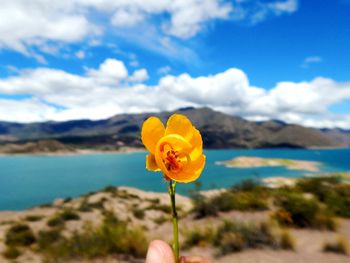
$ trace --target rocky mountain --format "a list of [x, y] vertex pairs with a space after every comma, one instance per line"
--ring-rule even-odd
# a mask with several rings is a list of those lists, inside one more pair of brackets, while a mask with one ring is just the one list
[[335, 128], [336, 129], [322, 129], [321, 131], [328, 137], [333, 141], [334, 141], [341, 145], [350, 146], [350, 130], [347, 130]]
[[48, 154], [52, 153], [57, 154], [61, 154], [74, 153], [75, 149], [69, 146], [63, 144], [58, 141], [54, 140], [39, 140], [39, 141], [23, 143], [17, 144], [19, 143], [9, 143], [2, 145], [0, 145], [0, 153], [3, 154]]
[[[336, 130], [322, 130], [287, 124], [281, 121], [251, 122], [238, 117], [231, 116], [208, 108], [184, 108], [176, 111], [189, 117], [202, 134], [205, 148], [276, 148], [280, 147], [297, 148], [322, 147], [343, 147], [350, 146], [350, 132]], [[95, 121], [89, 120], [82, 120], [59, 122], [48, 122], [24, 124], [18, 123], [0, 122], [0, 144], [4, 145], [9, 143], [21, 144], [43, 140], [55, 140], [72, 148], [90, 148], [102, 150], [114, 150], [123, 146], [142, 147], [140, 140], [140, 132], [143, 121], [148, 117], [152, 115], [158, 116], [165, 122], [173, 112], [163, 112], [159, 113], [125, 114], [116, 115], [108, 119]]]

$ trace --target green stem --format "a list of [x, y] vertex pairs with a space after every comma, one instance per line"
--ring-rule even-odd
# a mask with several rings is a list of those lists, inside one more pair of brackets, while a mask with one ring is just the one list
[[170, 196], [171, 202], [172, 215], [173, 231], [173, 249], [175, 256], [175, 262], [177, 263], [179, 260], [179, 249], [178, 230], [178, 218], [176, 210], [175, 198], [175, 194], [176, 182], [173, 182], [171, 179], [169, 183], [169, 187], [168, 191]]

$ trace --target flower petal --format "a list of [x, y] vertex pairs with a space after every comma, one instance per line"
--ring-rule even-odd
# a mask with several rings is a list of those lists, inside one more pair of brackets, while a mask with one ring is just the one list
[[155, 155], [154, 154], [150, 154], [146, 156], [146, 169], [150, 170], [151, 171], [160, 171], [159, 167], [158, 167], [155, 159]]
[[202, 154], [203, 150], [203, 145], [202, 138], [200, 133], [197, 129], [193, 127], [193, 132], [192, 130], [193, 135], [190, 141], [190, 143], [192, 146], [193, 147], [191, 152], [190, 154], [191, 160], [195, 160]]
[[204, 169], [203, 168], [205, 164], [206, 158], [206, 156], [202, 154], [195, 160], [191, 160], [190, 164], [189, 165], [185, 167], [184, 171], [185, 173], [194, 172], [200, 169]]
[[167, 135], [172, 134], [176, 134], [180, 135], [188, 141], [192, 138], [193, 127], [191, 122], [186, 116], [179, 114], [174, 114], [168, 119], [165, 134]]
[[165, 130], [163, 123], [161, 122], [159, 118], [152, 116], [147, 119], [143, 124], [141, 134], [141, 138], [143, 143], [149, 152], [154, 153], [155, 149], [156, 146], [159, 140], [164, 136]]
[[194, 181], [199, 177], [202, 172], [205, 165], [205, 159], [206, 159], [204, 155], [202, 155], [194, 165], [195, 166], [192, 166], [191, 170], [187, 170], [187, 168], [185, 171], [178, 173], [171, 173], [168, 175], [167, 176], [176, 182], [187, 183]]
[[181, 136], [177, 134], [171, 134], [169, 135], [164, 136], [158, 141], [156, 149], [157, 150], [155, 151], [160, 150], [160, 146], [163, 144], [168, 144], [172, 146], [174, 150], [181, 152], [188, 153], [192, 150], [192, 145]]

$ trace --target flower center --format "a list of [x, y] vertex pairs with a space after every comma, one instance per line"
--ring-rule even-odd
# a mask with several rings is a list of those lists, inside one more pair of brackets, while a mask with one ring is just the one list
[[188, 154], [184, 154], [178, 151], [174, 150], [173, 146], [169, 143], [168, 142], [164, 142], [160, 147], [160, 151], [162, 155], [162, 159], [164, 164], [166, 168], [169, 172], [177, 173], [183, 170], [184, 165], [187, 165], [189, 162], [189, 158]]

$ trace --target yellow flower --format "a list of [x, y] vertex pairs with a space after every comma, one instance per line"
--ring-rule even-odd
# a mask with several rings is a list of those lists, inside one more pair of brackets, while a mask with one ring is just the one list
[[202, 138], [200, 132], [195, 128], [187, 117], [179, 114], [173, 114], [168, 120], [166, 129], [158, 117], [149, 117], [143, 124], [141, 135], [142, 141], [145, 146], [150, 153], [146, 158], [146, 169], [153, 171], [162, 171], [166, 178], [179, 182], [187, 183], [195, 180], [200, 176], [205, 164], [205, 155], [203, 155], [202, 142]]

